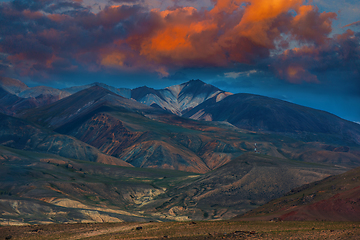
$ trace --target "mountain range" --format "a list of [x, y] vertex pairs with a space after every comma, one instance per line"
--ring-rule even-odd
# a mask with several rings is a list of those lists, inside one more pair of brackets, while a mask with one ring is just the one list
[[[124, 214], [138, 220], [145, 219], [227, 219], [246, 212], [279, 197], [297, 187], [360, 166], [360, 125], [345, 120], [326, 112], [259, 95], [226, 92], [199, 80], [195, 80], [157, 90], [145, 86], [133, 89], [117, 88], [101, 83], [97, 83], [63, 89], [56, 89], [42, 86], [30, 88], [18, 80], [1, 77], [0, 82], [0, 124], [1, 163], [5, 172], [0, 184], [3, 202], [0, 208], [3, 214], [10, 216], [16, 222], [26, 222], [23, 217], [29, 214], [40, 222], [95, 221], [97, 215], [112, 221], [130, 220]], [[44, 215], [27, 210], [26, 204], [39, 207]], [[51, 211], [67, 213], [61, 218], [51, 218]], [[11, 201], [25, 204], [23, 209], [14, 209]], [[92, 183], [100, 183], [102, 190], [92, 189]], [[27, 173], [18, 180], [9, 176], [16, 175]], [[26, 182], [40, 183], [27, 188]], [[133, 173], [124, 177], [123, 173], [128, 171]], [[124, 184], [125, 188], [121, 188], [117, 182]], [[83, 213], [93, 211], [89, 216]], [[45, 191], [47, 198], [41, 197]]]

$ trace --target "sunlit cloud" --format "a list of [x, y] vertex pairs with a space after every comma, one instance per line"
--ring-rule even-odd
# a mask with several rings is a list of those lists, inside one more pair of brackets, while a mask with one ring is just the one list
[[[258, 71], [267, 71], [284, 80], [294, 84], [321, 82], [315, 73], [321, 69], [345, 58], [358, 61], [356, 55], [343, 56], [347, 52], [358, 52], [359, 38], [357, 34], [348, 32], [341, 35], [330, 36], [333, 29], [332, 23], [338, 16], [333, 12], [320, 12], [316, 6], [304, 0], [250, 0], [246, 1], [236, 0], [207, 1], [175, 0], [160, 1], [154, 0], [111, 0], [95, 1], [91, 0], [67, 1], [45, 0], [41, 1], [17, 1], [6, 3], [0, 3], [0, 21], [2, 28], [0, 32], [0, 51], [7, 55], [7, 64], [15, 67], [19, 74], [33, 76], [49, 76], [60, 72], [95, 71], [153, 72], [164, 78], [184, 68], [226, 68], [225, 78], [237, 78], [244, 75], [248, 76]], [[242, 64], [250, 65], [255, 70], [247, 71], [235, 69]], [[355, 22], [346, 26], [356, 26], [359, 22]], [[348, 68], [344, 64], [336, 67]]]
[[360, 21], [357, 21], [346, 25], [341, 28], [344, 28], [354, 26], [359, 27], [360, 25]]

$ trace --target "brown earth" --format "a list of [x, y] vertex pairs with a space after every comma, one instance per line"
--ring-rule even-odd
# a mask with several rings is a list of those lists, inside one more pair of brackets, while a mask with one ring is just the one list
[[288, 221], [311, 221], [315, 220], [330, 221], [360, 221], [360, 167], [338, 175], [329, 177], [323, 180], [302, 186], [294, 189], [283, 197], [272, 201], [254, 210], [237, 217], [237, 219], [243, 219], [252, 220], [256, 219], [267, 220], [271, 219]]
[[171, 239], [184, 240], [227, 239], [359, 239], [360, 231], [360, 222], [348, 222], [344, 223], [338, 222], [261, 222], [213, 221], [197, 222], [193, 222], [131, 223], [65, 224], [33, 225], [29, 226], [0, 226], [0, 239], [29, 239], [38, 240], [59, 239], [63, 240], [68, 239], [96, 239], [100, 240], [117, 239]]

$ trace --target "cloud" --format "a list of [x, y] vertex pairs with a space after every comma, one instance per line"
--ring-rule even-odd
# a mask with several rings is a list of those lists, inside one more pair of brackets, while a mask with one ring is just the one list
[[[341, 64], [336, 68], [353, 69], [356, 64], [346, 60], [346, 65], [341, 61], [346, 59], [357, 60], [358, 35], [349, 32], [330, 38], [332, 23], [337, 14], [330, 12], [319, 12], [319, 9], [303, 0], [278, 0], [274, 1], [262, 0], [213, 0], [211, 9], [208, 2], [201, 5], [195, 1], [166, 1], [166, 6], [174, 5], [165, 9], [159, 8], [149, 9], [156, 1], [146, 0], [142, 1], [120, 0], [107, 1], [109, 5], [95, 12], [89, 5], [91, 1], [49, 0], [40, 0], [34, 1], [16, 0], [8, 3], [0, 3], [0, 50], [3, 54], [7, 54], [7, 61], [20, 75], [39, 76], [48, 76], [62, 72], [99, 72], [103, 71], [136, 72], [154, 72], [169, 79], [185, 68], [224, 68], [229, 69], [225, 76], [235, 78], [245, 73], [238, 69], [239, 64], [247, 64], [259, 71], [270, 71], [280, 78], [293, 83], [319, 83], [317, 73], [335, 63]], [[298, 48], [287, 49], [290, 45]]]
[[346, 33], [335, 35], [332, 39], [327, 39], [325, 43], [321, 45], [305, 46], [284, 51], [284, 53], [279, 55], [272, 60], [271, 66], [273, 70], [280, 78], [287, 79], [291, 82], [296, 83], [307, 82], [320, 83], [316, 75], [326, 72], [332, 71], [345, 72], [350, 72], [353, 76], [353, 78], [359, 77], [360, 55], [360, 34], [347, 29]]
[[249, 77], [250, 75], [259, 72], [256, 70], [248, 70], [250, 71], [240, 72], [228, 72], [224, 73], [225, 78], [231, 78], [235, 79], [239, 77], [240, 76], [245, 76]]
[[360, 21], [356, 21], [356, 22], [351, 23], [344, 26], [341, 28], [351, 27], [352, 26], [359, 27], [360, 25]]

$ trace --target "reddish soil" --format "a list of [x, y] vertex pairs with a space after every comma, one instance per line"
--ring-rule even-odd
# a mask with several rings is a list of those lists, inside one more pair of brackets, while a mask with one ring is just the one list
[[305, 206], [300, 206], [296, 208], [290, 212], [280, 216], [279, 219], [288, 221], [295, 220], [309, 221], [310, 220], [320, 220], [343, 221], [360, 221], [360, 186], [351, 189], [347, 191], [337, 194], [332, 197], [328, 199], [324, 200]]

